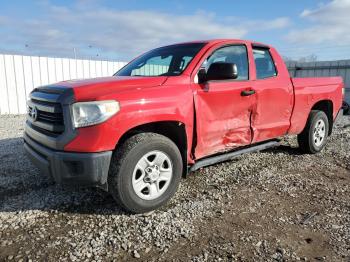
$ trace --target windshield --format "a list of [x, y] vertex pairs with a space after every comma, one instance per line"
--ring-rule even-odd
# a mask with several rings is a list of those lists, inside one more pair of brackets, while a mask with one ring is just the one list
[[194, 57], [201, 49], [206, 43], [190, 43], [188, 44], [180, 44], [163, 47], [152, 50], [141, 56], [137, 58], [128, 64], [116, 73], [115, 76], [175, 76], [179, 75], [183, 72]]

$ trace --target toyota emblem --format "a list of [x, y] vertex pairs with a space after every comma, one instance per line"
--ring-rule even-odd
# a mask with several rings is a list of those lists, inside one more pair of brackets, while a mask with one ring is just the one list
[[32, 121], [36, 121], [38, 117], [38, 112], [36, 108], [37, 107], [33, 107], [30, 112], [30, 117], [34, 120]]

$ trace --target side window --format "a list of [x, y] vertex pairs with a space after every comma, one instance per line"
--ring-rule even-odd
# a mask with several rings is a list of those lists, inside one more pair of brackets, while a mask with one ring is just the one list
[[248, 61], [247, 54], [247, 50], [245, 46], [243, 45], [235, 45], [231, 46], [228, 46], [220, 48], [213, 52], [213, 54], [208, 57], [204, 62], [202, 66], [202, 68], [208, 69], [212, 63], [217, 62], [221, 62], [234, 63], [237, 65], [238, 73], [238, 80], [248, 80], [249, 78]]
[[277, 72], [271, 55], [268, 49], [261, 49], [255, 48], [257, 49], [253, 49], [253, 54], [255, 62], [256, 69], [257, 79], [262, 79], [276, 76]]

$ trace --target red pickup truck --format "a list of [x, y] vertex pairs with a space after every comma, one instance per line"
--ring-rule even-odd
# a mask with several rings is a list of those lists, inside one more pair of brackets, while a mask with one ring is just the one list
[[177, 44], [154, 49], [133, 60], [113, 76], [88, 80], [67, 81], [34, 89], [30, 95], [24, 138], [26, 151], [33, 162], [44, 172], [50, 174], [57, 183], [100, 187], [108, 191], [123, 208], [133, 213], [147, 212], [163, 205], [173, 196], [183, 175], [199, 168], [230, 159], [243, 153], [258, 151], [278, 145], [278, 138], [287, 135], [297, 135], [300, 148], [305, 153], [317, 153], [323, 149], [332, 130], [333, 124], [342, 105], [343, 82], [340, 77], [298, 79], [290, 77], [283, 60], [273, 47], [255, 42], [239, 40], [212, 40]]

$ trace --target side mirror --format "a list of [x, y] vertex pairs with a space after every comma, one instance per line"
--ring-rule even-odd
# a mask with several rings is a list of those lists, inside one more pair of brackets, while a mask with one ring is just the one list
[[237, 65], [233, 63], [220, 62], [216, 62], [211, 64], [206, 75], [206, 81], [215, 80], [235, 79], [237, 79], [238, 75], [238, 72]]
[[207, 76], [206, 69], [204, 68], [200, 68], [197, 74], [198, 78], [198, 83], [202, 83], [206, 82], [206, 74]]

